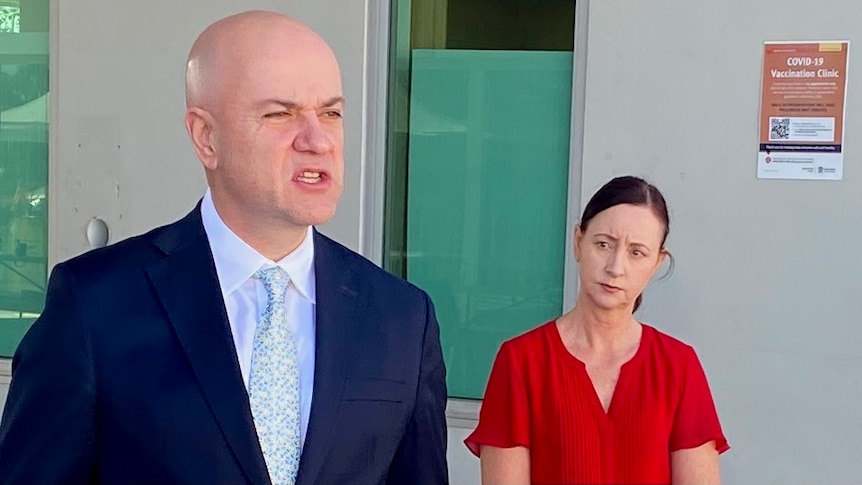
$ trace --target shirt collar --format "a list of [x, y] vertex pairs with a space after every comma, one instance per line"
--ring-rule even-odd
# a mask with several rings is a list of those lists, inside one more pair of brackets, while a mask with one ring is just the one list
[[313, 229], [309, 227], [305, 238], [297, 248], [278, 262], [273, 262], [262, 255], [246, 243], [229, 228], [220, 217], [213, 203], [210, 190], [208, 187], [201, 203], [201, 213], [203, 225], [208, 238], [224, 299], [236, 290], [259, 270], [264, 267], [279, 266], [289, 275], [292, 284], [302, 296], [312, 303], [316, 303], [315, 278], [313, 263], [314, 259]]

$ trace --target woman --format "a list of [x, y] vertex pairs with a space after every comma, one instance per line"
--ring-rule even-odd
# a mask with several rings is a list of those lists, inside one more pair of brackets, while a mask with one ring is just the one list
[[719, 480], [718, 454], [729, 448], [720, 425], [705, 375], [693, 348], [634, 319], [633, 314], [641, 302], [642, 291], [669, 254], [664, 246], [670, 226], [666, 202], [657, 188], [636, 177], [617, 177], [606, 184], [591, 198], [575, 231], [574, 254], [579, 266], [580, 289], [575, 307], [559, 318], [502, 344], [489, 379], [477, 429], [464, 442], [480, 458], [483, 484], [670, 483], [718, 484]]

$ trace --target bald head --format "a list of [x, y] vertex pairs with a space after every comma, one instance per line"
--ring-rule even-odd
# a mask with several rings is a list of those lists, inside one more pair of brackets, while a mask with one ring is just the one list
[[[321, 57], [324, 61], [333, 63], [337, 69], [335, 57], [327, 43], [306, 25], [284, 14], [266, 11], [247, 11], [218, 20], [209, 26], [198, 36], [191, 49], [187, 60], [185, 89], [187, 107], [199, 107], [210, 110], [218, 110], [219, 101], [225, 98], [224, 94], [238, 88], [238, 84], [244, 77], [256, 74], [255, 63], [272, 57], [267, 52], [277, 51], [281, 54], [291, 51], [299, 51]], [[300, 70], [304, 66], [295, 66]]]
[[332, 51], [323, 39], [306, 26], [288, 16], [273, 12], [249, 11], [219, 20], [205, 29], [194, 43], [188, 58], [186, 81], [187, 108], [184, 121], [196, 154], [203, 166], [214, 204], [219, 215], [232, 231], [260, 253], [276, 261], [296, 247], [305, 237], [309, 226], [325, 223], [334, 213], [343, 188], [344, 101], [340, 69]]

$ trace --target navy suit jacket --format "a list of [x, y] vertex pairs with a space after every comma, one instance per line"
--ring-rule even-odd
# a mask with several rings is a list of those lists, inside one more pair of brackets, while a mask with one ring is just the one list
[[[0, 484], [84, 483], [201, 484], [270, 483], [258, 442], [207, 237], [202, 225], [199, 207], [178, 222], [56, 265], [50, 276], [45, 310], [23, 339], [14, 357], [12, 380], [0, 428]], [[447, 484], [445, 404], [446, 386], [438, 326], [431, 301], [425, 292], [391, 275], [315, 230], [316, 314], [316, 360], [311, 413], [296, 484]]]

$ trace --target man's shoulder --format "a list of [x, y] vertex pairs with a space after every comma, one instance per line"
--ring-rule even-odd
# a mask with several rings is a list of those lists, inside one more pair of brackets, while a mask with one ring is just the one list
[[189, 214], [181, 219], [150, 229], [145, 232], [131, 236], [101, 248], [91, 249], [60, 262], [56, 265], [67, 272], [85, 274], [91, 277], [100, 274], [107, 274], [114, 270], [126, 270], [139, 267], [164, 256], [164, 250], [160, 249], [159, 241], [164, 241], [168, 244], [172, 243], [181, 228], [189, 225]]
[[412, 297], [425, 299], [427, 296], [424, 290], [409, 282], [385, 270], [364, 256], [321, 233], [317, 232], [320, 242], [325, 245], [327, 250], [337, 254], [350, 268], [355, 275], [360, 278], [363, 291], [367, 291], [393, 297]]

